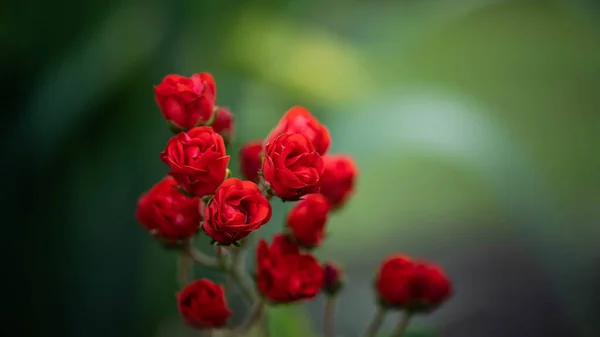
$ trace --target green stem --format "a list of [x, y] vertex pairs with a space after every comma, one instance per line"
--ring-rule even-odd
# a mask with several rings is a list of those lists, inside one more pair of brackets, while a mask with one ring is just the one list
[[270, 331], [269, 317], [269, 313], [266, 309], [262, 316], [261, 322], [261, 326], [262, 332], [264, 337], [270, 337], [271, 333], [270, 335], [271, 329]]
[[335, 329], [334, 331], [335, 322], [334, 315], [335, 317], [336, 300], [335, 296], [326, 296], [324, 312], [324, 337], [335, 337]]
[[227, 271], [228, 265], [227, 257], [224, 253], [223, 248], [215, 244], [214, 248], [215, 250], [216, 260], [219, 267], [220, 268]]
[[368, 327], [363, 336], [366, 337], [375, 337], [377, 333], [380, 329], [387, 313], [387, 311], [384, 307], [379, 306], [371, 322]]
[[413, 314], [409, 311], [405, 311], [401, 316], [399, 321], [398, 322], [398, 323], [392, 332], [390, 336], [393, 337], [399, 337], [403, 336], [407, 329], [411, 318]]
[[192, 282], [193, 266], [189, 257], [189, 256], [182, 252], [178, 254], [178, 267], [179, 287], [182, 289]]
[[220, 268], [219, 262], [217, 258], [207, 255], [194, 248], [191, 240], [186, 242], [184, 248], [183, 253], [188, 256], [196, 263], [209, 268]]
[[258, 297], [250, 279], [245, 271], [241, 268], [235, 268], [235, 266], [228, 272], [231, 276], [232, 281], [236, 283], [242, 292], [244, 296], [248, 301], [252, 302], [256, 301]]
[[263, 317], [266, 305], [263, 299], [258, 299], [254, 304], [251, 311], [247, 321], [240, 328], [241, 335], [246, 335], [254, 326], [260, 322], [262, 317]]
[[247, 252], [248, 248], [252, 246], [256, 237], [256, 232], [253, 232], [245, 239], [241, 243], [240, 247], [237, 247], [232, 253], [231, 265], [229, 267], [229, 271], [228, 275], [232, 281], [236, 283], [246, 298], [252, 303], [257, 300], [257, 295], [251, 279], [248, 276], [248, 274], [245, 270]]

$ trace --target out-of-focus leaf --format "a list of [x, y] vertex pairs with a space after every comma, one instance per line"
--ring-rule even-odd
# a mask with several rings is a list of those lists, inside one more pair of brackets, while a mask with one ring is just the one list
[[[296, 93], [327, 101], [337, 101], [363, 95], [375, 89], [375, 83], [369, 80], [368, 74], [364, 67], [364, 61], [355, 46], [341, 37], [314, 26], [307, 27], [289, 18], [282, 19], [278, 16], [270, 15], [260, 8], [244, 11], [240, 18], [231, 21], [236, 24], [228, 41], [225, 56], [229, 62], [276, 86], [283, 86]], [[234, 51], [242, 49], [252, 49], [254, 53], [242, 55]]]
[[279, 306], [268, 309], [268, 324], [271, 336], [300, 337], [315, 337], [315, 333], [311, 330], [308, 316], [303, 311], [300, 307], [294, 306]]

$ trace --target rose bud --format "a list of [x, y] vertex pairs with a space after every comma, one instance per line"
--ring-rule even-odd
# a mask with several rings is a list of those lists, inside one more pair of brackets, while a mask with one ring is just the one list
[[352, 157], [342, 154], [337, 154], [333, 155], [327, 155], [323, 156], [325, 169], [321, 179], [321, 186], [320, 193], [327, 198], [332, 208], [335, 209], [342, 207], [347, 201], [354, 191], [355, 180], [358, 173], [358, 170]]
[[289, 213], [287, 219], [287, 226], [292, 239], [298, 244], [308, 249], [318, 246], [322, 241], [325, 235], [325, 226], [328, 218], [329, 208], [329, 204], [326, 198], [319, 194], [310, 194], [303, 197], [303, 199], [296, 203]]
[[331, 140], [329, 130], [314, 117], [306, 108], [299, 106], [295, 106], [288, 110], [275, 127], [266, 139], [267, 143], [272, 141], [278, 136], [283, 133], [296, 134], [304, 134], [313, 143], [317, 152], [322, 155], [326, 153], [330, 146]]
[[416, 262], [407, 257], [399, 255], [394, 255], [384, 261], [378, 273], [376, 280], [376, 288], [380, 300], [382, 304], [388, 307], [398, 309], [405, 309], [414, 313], [421, 312], [427, 312], [436, 308], [441, 304], [451, 295], [452, 291], [450, 281], [439, 267], [423, 262]]
[[169, 174], [174, 178], [183, 190], [192, 195], [200, 197], [213, 194], [216, 189], [223, 181], [227, 173], [227, 167], [230, 158], [226, 153], [223, 139], [219, 134], [215, 133], [211, 127], [196, 127], [186, 132], [182, 132], [172, 137], [169, 141], [166, 148], [161, 154], [161, 160], [168, 165], [171, 170]]
[[258, 173], [260, 171], [262, 163], [261, 157], [261, 153], [263, 148], [263, 141], [261, 140], [249, 142], [243, 145], [239, 152], [240, 164], [240, 170], [244, 178], [251, 181], [258, 183], [260, 177]]
[[328, 262], [323, 265], [324, 275], [323, 290], [326, 294], [330, 296], [334, 296], [342, 289], [343, 285], [343, 272], [341, 268], [332, 262]]
[[185, 196], [178, 190], [174, 186], [178, 183], [171, 177], [166, 177], [156, 184], [146, 193], [140, 197], [137, 204], [136, 215], [137, 221], [153, 235], [157, 240], [168, 245], [174, 245], [180, 240], [196, 235], [201, 218], [199, 210], [202, 202], [197, 198], [189, 198]]
[[234, 117], [228, 108], [222, 107], [217, 107], [217, 114], [214, 121], [211, 126], [215, 132], [219, 133], [223, 138], [226, 144], [230, 143], [232, 141], [234, 134]]
[[205, 207], [203, 227], [204, 232], [215, 241], [223, 245], [230, 245], [244, 238], [253, 231], [258, 229], [270, 220], [272, 213], [271, 205], [267, 199], [263, 196], [256, 184], [250, 181], [243, 181], [236, 178], [229, 178], [223, 182], [217, 190], [209, 205]]
[[266, 144], [263, 164], [262, 169], [264, 179], [269, 183], [274, 193], [283, 200], [292, 201], [298, 200], [304, 195], [319, 192], [321, 175], [323, 174], [324, 166], [323, 159], [316, 151], [311, 141], [305, 136], [301, 134], [281, 134]]
[[289, 241], [289, 240], [284, 234], [279, 234], [274, 237], [270, 247], [265, 240], [261, 240], [256, 250], [256, 261], [257, 271], [256, 275], [257, 287], [261, 294], [272, 304], [287, 303], [311, 299], [315, 297], [322, 288], [323, 282], [323, 270], [319, 263], [312, 255], [300, 253], [299, 248]]
[[189, 78], [183, 76], [172, 74], [165, 77], [159, 85], [155, 86], [155, 99], [165, 119], [176, 129], [185, 130], [190, 129], [199, 124], [208, 121], [213, 113], [216, 95], [216, 87], [215, 82], [211, 74], [207, 73], [201, 73], [193, 75]]
[[196, 328], [203, 329], [219, 328], [225, 326], [232, 313], [226, 301], [223, 287], [207, 279], [201, 279], [192, 283], [183, 289], [178, 295], [178, 309], [187, 324]]

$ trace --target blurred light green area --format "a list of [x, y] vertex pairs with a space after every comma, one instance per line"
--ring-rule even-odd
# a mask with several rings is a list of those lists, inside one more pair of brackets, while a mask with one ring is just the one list
[[[38, 195], [33, 213], [20, 201], [6, 205], [21, 214], [37, 235], [31, 256], [44, 251], [50, 261], [36, 272], [49, 276], [48, 289], [31, 289], [31, 297], [43, 299], [30, 333], [37, 336], [62, 326], [68, 336], [162, 336], [165, 325], [178, 323], [174, 299], [176, 286], [174, 254], [163, 250], [134, 222], [133, 214], [137, 197], [168, 172], [157, 156], [170, 135], [153, 100], [152, 87], [168, 73], [190, 74], [209, 70], [216, 78], [219, 104], [229, 106], [237, 117], [235, 149], [246, 141], [264, 137], [289, 106], [304, 105], [332, 130], [332, 151], [353, 154], [361, 171], [356, 194], [344, 211], [331, 217], [327, 242], [317, 253], [321, 258], [338, 260], [349, 268], [396, 251], [427, 256], [443, 253], [481, 241], [526, 246], [551, 288], [575, 334], [594, 336], [600, 331], [594, 320], [595, 301], [600, 299], [598, 266], [600, 223], [600, 41], [597, 4], [584, 1], [264, 1], [121, 1], [66, 2], [61, 13], [55, 3], [37, 3], [35, 12], [26, 2], [13, 2], [0, 15], [3, 23], [0, 34], [8, 49], [0, 58], [3, 71], [14, 84], [9, 91], [9, 110], [3, 134], [9, 159], [28, 154], [26, 164], [5, 165], [15, 182], [34, 181]], [[280, 229], [288, 206], [275, 201], [274, 221], [260, 232], [266, 236]], [[277, 319], [274, 336], [295, 336], [285, 326]], [[456, 303], [466, 290], [457, 285]], [[232, 168], [237, 168], [237, 153], [232, 153]], [[485, 246], [472, 249], [474, 255], [485, 252]], [[368, 291], [371, 284], [357, 285]]]

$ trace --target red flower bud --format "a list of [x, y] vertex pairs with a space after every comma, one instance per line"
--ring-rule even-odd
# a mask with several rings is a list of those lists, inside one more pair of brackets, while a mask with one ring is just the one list
[[280, 234], [275, 236], [270, 247], [265, 240], [261, 240], [256, 250], [256, 265], [257, 271], [256, 275], [257, 287], [260, 292], [272, 303], [287, 303], [311, 299], [315, 297], [321, 289], [323, 284], [323, 270], [319, 263], [312, 255], [300, 253], [299, 248], [289, 241], [285, 235]]
[[329, 208], [329, 204], [326, 198], [319, 194], [310, 194], [303, 197], [303, 199], [296, 203], [288, 215], [287, 220], [287, 226], [294, 241], [298, 244], [309, 249], [316, 247], [321, 243], [325, 235], [325, 226], [328, 218]]
[[187, 324], [200, 329], [206, 329], [217, 328], [225, 326], [232, 313], [226, 301], [223, 287], [207, 279], [200, 279], [184, 288], [182, 292], [178, 294], [178, 308], [186, 323]]
[[284, 134], [278, 136], [266, 144], [265, 149], [265, 155], [262, 168], [264, 178], [270, 185], [275, 194], [282, 199], [291, 201], [297, 200], [304, 195], [312, 193], [319, 193], [320, 181], [324, 168], [323, 160], [314, 147], [311, 141], [305, 136], [301, 134]]
[[176, 182], [172, 177], [166, 177], [156, 184], [146, 193], [139, 198], [136, 211], [136, 215], [137, 221], [151, 233], [155, 238], [164, 243], [170, 245], [174, 245], [179, 241], [188, 237], [194, 236], [197, 232], [201, 218], [199, 209], [202, 202], [197, 198], [189, 198], [183, 195], [179, 190], [175, 188]]
[[393, 255], [384, 261], [378, 273], [376, 280], [376, 287], [380, 300], [383, 304], [392, 308], [405, 309], [414, 312], [426, 312], [434, 309], [446, 300], [451, 295], [452, 290], [450, 281], [439, 267], [423, 262], [414, 261], [407, 257], [400, 255]]
[[328, 199], [333, 209], [338, 208], [344, 205], [344, 204], [349, 198], [352, 195], [358, 170], [352, 157], [342, 154], [336, 154], [334, 155], [327, 155], [323, 157], [325, 169], [321, 181], [321, 186], [320, 193]]
[[229, 178], [223, 182], [217, 190], [211, 202], [205, 209], [203, 227], [204, 232], [215, 241], [225, 245], [229, 245], [244, 238], [253, 231], [258, 229], [270, 220], [272, 213], [271, 206], [269, 202], [262, 194], [256, 184], [250, 181], [242, 181], [236, 178]]
[[217, 107], [217, 114], [215, 119], [212, 125], [213, 130], [218, 133], [222, 136], [227, 145], [233, 139], [234, 133], [234, 117], [228, 108], [222, 107]]
[[240, 169], [242, 176], [246, 179], [258, 183], [260, 177], [258, 173], [260, 170], [262, 165], [261, 154], [263, 147], [263, 140], [259, 140], [246, 143], [239, 151], [240, 165]]
[[166, 148], [161, 154], [161, 160], [171, 168], [170, 174], [187, 193], [200, 197], [213, 194], [217, 187], [222, 183], [226, 176], [227, 172], [227, 167], [230, 158], [226, 153], [223, 139], [219, 134], [215, 133], [211, 127], [196, 127], [186, 132], [182, 132], [172, 137], [169, 141]]
[[202, 122], [208, 121], [212, 115], [214, 107], [216, 94], [216, 87], [215, 82], [211, 74], [207, 73], [200, 73], [193, 75], [189, 78], [173, 74], [166, 76], [159, 85], [154, 87], [155, 95], [155, 99], [165, 119], [177, 128], [182, 129], [190, 129]]
[[323, 291], [330, 296], [334, 296], [342, 289], [343, 285], [343, 272], [341, 268], [332, 262], [328, 262], [323, 265], [324, 274]]
[[314, 117], [306, 108], [299, 106], [294, 106], [287, 111], [266, 139], [266, 143], [271, 142], [278, 136], [283, 133], [296, 134], [303, 134], [313, 143], [317, 152], [322, 155], [326, 153], [330, 146], [331, 140], [329, 130]]

